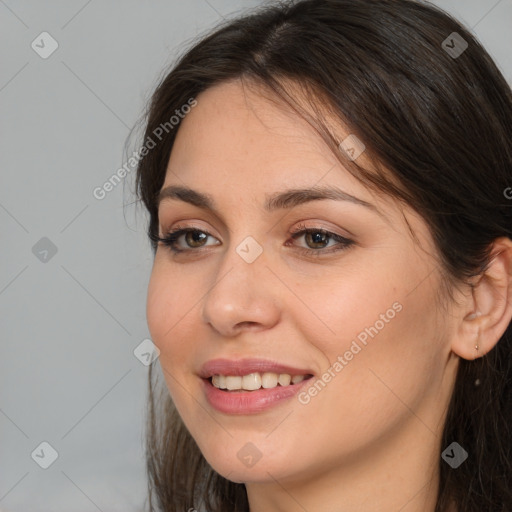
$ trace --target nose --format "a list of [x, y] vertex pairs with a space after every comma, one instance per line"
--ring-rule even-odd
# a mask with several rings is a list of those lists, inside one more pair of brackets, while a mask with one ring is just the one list
[[245, 330], [265, 330], [272, 327], [280, 320], [280, 303], [276, 292], [278, 284], [274, 275], [267, 266], [268, 262], [264, 252], [254, 261], [250, 263], [246, 261], [236, 252], [235, 247], [230, 247], [226, 252], [210, 283], [202, 304], [202, 320], [223, 337], [233, 337]]

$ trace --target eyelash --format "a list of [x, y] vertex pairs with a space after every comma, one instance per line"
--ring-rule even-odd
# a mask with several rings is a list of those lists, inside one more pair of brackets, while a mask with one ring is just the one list
[[[335, 240], [338, 244], [328, 250], [322, 248], [316, 249], [309, 249], [302, 247], [297, 248], [305, 255], [319, 257], [340, 251], [345, 250], [354, 245], [354, 241], [332, 232], [319, 228], [308, 228], [303, 223], [290, 233], [292, 239], [296, 239], [305, 234], [316, 233], [320, 233], [323, 235], [327, 235], [329, 239]], [[183, 235], [192, 232], [204, 233], [208, 236], [213, 236], [206, 231], [194, 228], [186, 228], [178, 225], [173, 231], [167, 233], [165, 237], [156, 236], [151, 238], [156, 242], [160, 242], [175, 254], [192, 251], [196, 251], [202, 248], [194, 249], [177, 249], [175, 246], [176, 241]]]

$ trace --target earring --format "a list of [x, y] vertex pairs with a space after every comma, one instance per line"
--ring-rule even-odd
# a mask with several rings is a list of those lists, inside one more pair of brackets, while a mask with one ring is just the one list
[[480, 336], [480, 329], [477, 334], [476, 342], [475, 343], [475, 347], [476, 353], [473, 359], [475, 360], [478, 356], [479, 358], [478, 350], [479, 352], [479, 344], [478, 344]]
[[[480, 337], [480, 330], [479, 328], [475, 345], [476, 354], [474, 358], [474, 361], [478, 356], [479, 358], [478, 350], [479, 352], [479, 342], [478, 344]], [[480, 378], [477, 378], [474, 383], [475, 388], [476, 387], [480, 386], [481, 382]]]

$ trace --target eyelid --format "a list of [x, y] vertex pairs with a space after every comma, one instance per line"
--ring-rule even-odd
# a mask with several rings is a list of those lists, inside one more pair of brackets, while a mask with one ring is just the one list
[[304, 230], [309, 231], [313, 230], [318, 231], [322, 231], [341, 237], [348, 239], [351, 238], [356, 239], [356, 236], [349, 231], [349, 230], [345, 228], [343, 229], [337, 226], [322, 226], [321, 222], [327, 222], [316, 218], [316, 220], [301, 220], [297, 221], [298, 225], [289, 231], [290, 235]]
[[171, 232], [175, 232], [179, 230], [195, 230], [204, 232], [213, 237], [219, 238], [211, 232], [214, 231], [209, 227], [193, 224], [198, 221], [182, 220], [172, 224], [172, 227], [164, 229], [161, 225], [160, 228], [160, 236], [165, 236]]

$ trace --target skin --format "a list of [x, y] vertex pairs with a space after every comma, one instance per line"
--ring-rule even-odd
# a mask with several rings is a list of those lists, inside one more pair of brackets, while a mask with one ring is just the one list
[[[442, 430], [460, 356], [473, 360], [491, 350], [505, 330], [512, 316], [511, 240], [501, 239], [496, 242], [496, 257], [487, 274], [475, 280], [475, 290], [462, 286], [456, 292], [457, 304], [440, 305], [441, 274], [436, 250], [425, 221], [408, 207], [403, 214], [389, 197], [372, 193], [347, 172], [312, 128], [295, 114], [238, 80], [212, 87], [197, 96], [198, 104], [181, 122], [163, 185], [183, 185], [211, 195], [219, 207], [214, 213], [176, 199], [163, 200], [159, 207], [160, 236], [179, 225], [203, 230], [212, 235], [202, 244], [182, 236], [176, 244], [190, 252], [174, 255], [168, 247], [158, 246], [147, 295], [147, 319], [152, 338], [160, 351], [160, 361], [168, 389], [183, 420], [209, 464], [225, 478], [246, 484], [251, 512], [288, 511], [328, 512], [369, 511], [434, 512]], [[263, 357], [301, 368], [311, 368], [317, 379], [349, 349], [356, 336], [377, 321], [396, 302], [403, 308], [355, 355], [307, 405], [295, 397], [258, 414], [232, 416], [214, 410], [207, 401], [197, 374], [202, 364], [213, 358]], [[343, 201], [319, 200], [267, 214], [263, 208], [266, 195], [289, 188], [309, 188], [316, 185], [333, 185], [376, 206], [386, 218], [363, 206]], [[293, 241], [289, 233], [300, 224], [341, 234], [355, 243], [337, 252], [326, 253], [337, 241], [330, 239], [327, 249], [303, 235]], [[256, 239], [264, 251], [252, 264], [244, 261], [234, 249], [249, 235]], [[249, 441], [261, 452], [261, 459], [251, 467], [245, 467], [236, 454]], [[332, 121], [340, 141], [349, 134], [339, 122]], [[303, 254], [302, 247], [325, 253], [321, 258]], [[412, 240], [405, 217], [421, 243]], [[363, 152], [357, 163], [370, 165]]]

